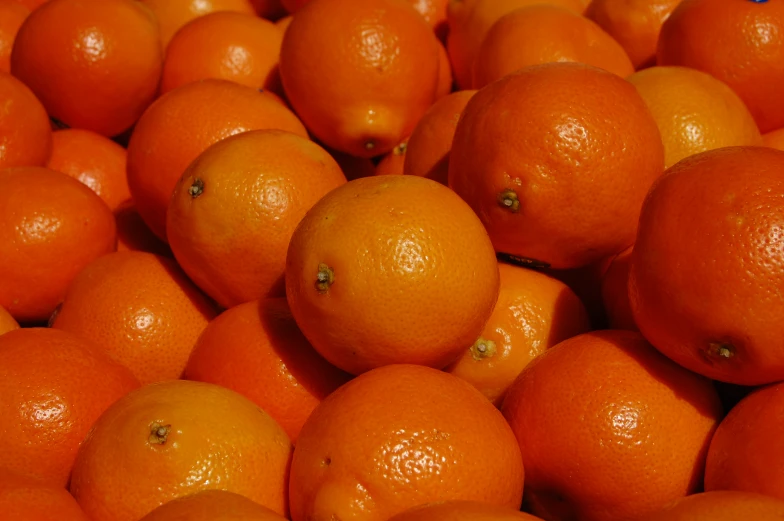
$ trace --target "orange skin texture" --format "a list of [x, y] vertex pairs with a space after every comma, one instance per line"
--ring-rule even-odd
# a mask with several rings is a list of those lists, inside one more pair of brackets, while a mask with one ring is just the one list
[[229, 388], [249, 398], [277, 421], [295, 444], [303, 424], [316, 406], [328, 395], [352, 377], [328, 363], [316, 352], [302, 334], [291, 314], [285, 298], [275, 298], [241, 304], [224, 312], [207, 326], [192, 351], [183, 376], [187, 379], [212, 383]]
[[115, 142], [99, 134], [84, 129], [62, 129], [53, 133], [53, 143], [51, 156], [45, 166], [50, 169], [64, 173], [78, 180], [95, 191], [113, 211], [131, 198], [126, 175], [126, 150]]
[[513, 434], [501, 415], [483, 395], [464, 381], [436, 369], [402, 364], [382, 367], [361, 375], [332, 393], [316, 408], [302, 429], [292, 461], [290, 486], [291, 520], [352, 519], [358, 521], [381, 521], [415, 506], [430, 502], [456, 499], [482, 501], [510, 508], [520, 508], [524, 476], [521, 456]]
[[287, 515], [287, 478], [293, 447], [282, 428], [266, 413], [240, 394], [216, 385], [182, 380], [171, 380], [142, 387], [114, 403], [95, 424], [79, 450], [71, 478], [70, 491], [90, 518], [105, 521], [136, 521], [166, 502], [202, 491], [220, 489], [239, 494], [283, 516]]
[[[198, 286], [224, 308], [266, 297], [286, 296], [283, 284], [288, 244], [296, 226], [310, 208], [328, 192], [347, 182], [338, 165], [326, 151], [310, 140], [291, 133], [277, 130], [258, 130], [236, 135], [212, 145], [189, 166], [175, 188], [167, 214], [167, 234], [171, 248], [181, 267]], [[195, 186], [202, 191], [196, 197], [191, 193]]]
[[375, 175], [404, 175], [403, 169], [407, 150], [407, 144], [408, 138], [394, 148], [384, 156], [382, 158], [376, 166]]
[[722, 414], [720, 401], [712, 382], [673, 363], [651, 346], [637, 332], [608, 330], [588, 333], [571, 338], [549, 349], [532, 361], [509, 388], [501, 410], [519, 440], [526, 473], [526, 510], [549, 520], [579, 519], [587, 521], [632, 519], [663, 508], [667, 503], [695, 492], [700, 486], [708, 444]]
[[286, 521], [286, 519], [268, 508], [262, 506], [241, 495], [223, 490], [205, 490], [197, 493], [167, 502], [145, 516], [139, 521], [171, 521], [175, 519], [179, 521]]
[[31, 10], [22, 4], [12, 1], [0, 2], [0, 72], [10, 73], [10, 58], [13, 44], [17, 33], [24, 20], [30, 14]]
[[62, 300], [68, 286], [81, 269], [97, 258], [114, 250], [116, 246], [116, 225], [110, 209], [94, 192], [81, 183], [61, 173], [39, 167], [19, 167], [0, 171], [0, 238], [0, 304], [19, 322], [46, 320]]
[[730, 146], [762, 146], [762, 138], [754, 118], [738, 95], [724, 83], [701, 71], [684, 67], [654, 66], [632, 74], [627, 78], [635, 87], [645, 101], [658, 125], [664, 145], [666, 168], [687, 157], [700, 152]]
[[27, 521], [51, 521], [54, 512], [58, 521], [89, 521], [78, 504], [65, 488], [55, 485], [51, 485], [8, 470], [4, 468], [0, 470], [0, 521], [17, 521], [23, 519]]
[[468, 202], [486, 226], [497, 251], [532, 259], [556, 269], [578, 268], [619, 252], [633, 243], [638, 215], [645, 195], [653, 182], [663, 172], [664, 152], [658, 128], [643, 100], [631, 84], [614, 74], [588, 65], [573, 63], [552, 63], [524, 68], [482, 89], [469, 101], [458, 123], [453, 142], [449, 168], [449, 185]]
[[642, 518], [638, 521], [733, 521], [745, 519], [760, 521], [780, 521], [784, 515], [784, 501], [776, 498], [756, 493], [745, 492], [730, 490], [721, 490], [694, 494], [676, 501], [661, 511]]
[[[458, 358], [464, 349], [476, 340], [492, 312], [500, 288], [497, 262], [487, 234], [473, 212], [454, 192], [436, 182], [412, 176], [376, 176], [352, 181], [330, 192], [313, 207], [298, 225], [292, 237], [287, 256], [285, 286], [292, 313], [303, 332], [319, 353], [336, 366], [353, 374], [391, 363], [412, 363], [441, 368]], [[317, 281], [331, 270], [332, 274], [319, 288]]]
[[15, 2], [25, 6], [31, 11], [35, 9], [41, 5], [47, 2], [49, 0], [12, 0], [11, 3]]
[[158, 22], [162, 49], [165, 51], [171, 40], [178, 30], [192, 20], [210, 13], [221, 11], [231, 11], [250, 15], [254, 15], [255, 11], [252, 1], [248, 0], [141, 0], [154, 15]]
[[705, 490], [736, 490], [763, 494], [784, 500], [784, 473], [781, 468], [784, 461], [784, 449], [777, 434], [784, 425], [780, 412], [784, 406], [784, 385], [778, 383], [755, 390], [739, 402], [728, 414], [717, 430], [711, 444], [707, 459], [705, 479]]
[[642, 334], [667, 356], [687, 368], [716, 380], [743, 385], [759, 385], [784, 379], [784, 333], [781, 322], [784, 281], [784, 251], [782, 247], [781, 228], [784, 221], [784, 152], [764, 147], [731, 147], [695, 155], [673, 166], [651, 189], [640, 216], [638, 235], [632, 255], [629, 279], [629, 297], [634, 318]]
[[413, 131], [407, 143], [403, 173], [407, 175], [426, 177], [445, 185], [448, 185], [448, 170], [450, 153], [455, 131], [459, 118], [468, 102], [477, 90], [464, 90], [455, 92], [440, 99], [433, 104], [423, 116]]
[[631, 260], [632, 246], [613, 258], [601, 281], [601, 293], [608, 320], [608, 324], [611, 329], [638, 331], [631, 309], [628, 293], [628, 283]]
[[781, 129], [774, 130], [767, 133], [762, 136], [763, 145], [780, 150], [784, 151], [784, 128], [779, 128]]
[[314, 0], [298, 11], [284, 35], [280, 58], [280, 74], [286, 95], [293, 108], [314, 136], [331, 148], [360, 157], [373, 157], [387, 153], [409, 135], [419, 118], [436, 99], [439, 81], [439, 42], [427, 22], [407, 4], [398, 0]]
[[250, 130], [276, 128], [307, 137], [307, 132], [295, 114], [274, 98], [249, 87], [226, 80], [206, 79], [185, 85], [163, 95], [152, 104], [136, 125], [128, 146], [128, 182], [137, 210], [151, 230], [161, 239], [166, 240], [166, 213], [174, 188], [188, 165], [209, 146], [229, 136]]
[[550, 347], [571, 337], [590, 331], [591, 325], [585, 306], [575, 293], [565, 284], [540, 272], [499, 262], [500, 284], [499, 296], [493, 312], [482, 333], [475, 343], [465, 350], [460, 358], [444, 370], [467, 381], [482, 392], [489, 400], [499, 408], [507, 389], [530, 361]]
[[438, 82], [436, 90], [436, 95], [435, 99], [437, 100], [447, 95], [452, 92], [454, 79], [452, 74], [451, 65], [445, 46], [439, 42], [438, 50], [439, 56]]
[[0, 335], [1, 335], [14, 330], [19, 329], [19, 325], [6, 309], [0, 306]]
[[173, 260], [148, 253], [128, 251], [104, 256], [87, 266], [73, 281], [58, 312], [53, 318], [52, 327], [73, 333], [96, 344], [114, 358], [128, 367], [143, 384], [180, 377], [197, 338], [217, 312], [213, 305], [190, 281]]
[[585, 16], [595, 22], [601, 27], [624, 48], [636, 69], [640, 69], [654, 65], [656, 60], [656, 50], [661, 26], [681, 0], [592, 0], [585, 11]]
[[140, 251], [153, 253], [173, 258], [173, 254], [167, 244], [159, 239], [147, 226], [136, 210], [135, 205], [132, 200], [127, 200], [114, 211], [118, 238], [117, 251]]
[[185, 25], [176, 33], [167, 47], [159, 92], [164, 93], [187, 83], [206, 78], [218, 78], [233, 81], [257, 89], [261, 88], [279, 91], [278, 60], [283, 36], [279, 28], [269, 21], [253, 15], [228, 11], [209, 13], [196, 19]]
[[3, 109], [0, 115], [0, 169], [23, 166], [44, 166], [51, 152], [52, 146], [52, 132], [49, 118], [43, 106], [32, 91], [21, 81], [7, 73], [0, 71], [0, 97], [3, 101]]
[[699, 69], [724, 82], [738, 94], [748, 107], [755, 119], [761, 132], [765, 133], [784, 126], [784, 98], [780, 95], [784, 87], [784, 68], [780, 67], [784, 59], [784, 40], [780, 36], [784, 28], [784, 5], [780, 2], [757, 3], [750, 1], [722, 0], [683, 0], [673, 11], [662, 27], [657, 50], [657, 65], [679, 65]]
[[596, 66], [625, 78], [634, 72], [633, 66], [623, 47], [595, 23], [571, 9], [555, 5], [537, 4], [515, 10], [498, 19], [488, 31], [479, 48], [473, 70], [473, 88], [478, 89], [510, 73], [527, 66], [552, 62], [577, 62]]
[[453, 500], [426, 504], [415, 507], [392, 517], [387, 521], [542, 521], [539, 518], [515, 509], [477, 501]]
[[78, 448], [91, 426], [112, 403], [140, 385], [129, 370], [107, 356], [95, 346], [69, 333], [45, 328], [27, 328], [12, 331], [0, 336], [0, 420], [2, 439], [0, 446], [0, 459], [6, 469], [33, 477], [53, 486], [63, 487], [67, 485]]
[[447, 37], [447, 48], [456, 82], [460, 89], [471, 89], [473, 81], [473, 69], [479, 49], [486, 35], [495, 22], [505, 15], [520, 8], [543, 3], [560, 6], [582, 14], [585, 6], [583, 0], [475, 0], [471, 1], [461, 0], [449, 0], [447, 11], [449, 30]]
[[155, 97], [161, 72], [162, 58], [158, 28], [153, 16], [136, 2], [129, 0], [51, 0], [34, 11], [25, 21], [18, 32], [11, 58], [11, 72], [27, 84], [40, 99], [50, 116], [69, 126], [93, 131], [106, 136], [116, 136], [132, 126]]

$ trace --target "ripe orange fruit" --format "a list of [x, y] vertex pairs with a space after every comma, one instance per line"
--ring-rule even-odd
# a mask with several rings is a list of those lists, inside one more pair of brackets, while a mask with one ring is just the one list
[[368, 520], [385, 519], [418, 505], [434, 501], [457, 499], [482, 501], [511, 508], [519, 508], [523, 487], [522, 459], [513, 434], [501, 415], [478, 391], [462, 380], [435, 369], [414, 365], [391, 365], [370, 371], [349, 382], [330, 395], [314, 410], [301, 431], [292, 460], [290, 486], [291, 517], [293, 521], [312, 519], [343, 519]]
[[632, 249], [631, 246], [613, 258], [601, 281], [601, 293], [609, 324], [610, 329], [617, 329], [638, 331], [631, 309], [628, 293], [628, 283]]
[[781, 411], [784, 406], [784, 384], [778, 383], [753, 391], [732, 408], [715, 433], [708, 452], [705, 477], [705, 490], [737, 490], [758, 493], [784, 499], [784, 448], [777, 433], [784, 427]]
[[784, 69], [780, 66], [784, 58], [784, 38], [780, 37], [784, 29], [784, 6], [782, 2], [722, 0], [682, 0], [662, 26], [657, 51], [657, 64], [662, 65], [679, 65], [699, 69], [724, 82], [736, 92], [749, 108], [762, 133], [784, 126], [784, 99], [780, 94], [784, 88]]
[[388, 521], [541, 521], [539, 518], [512, 508], [477, 501], [454, 500], [430, 503], [414, 507], [390, 518]]
[[272, 22], [251, 14], [226, 11], [218, 11], [194, 19], [178, 30], [167, 47], [163, 68], [160, 91], [164, 93], [182, 85], [205, 78], [217, 78], [229, 80], [251, 87], [279, 90], [278, 61], [283, 34]]
[[323, 196], [347, 181], [338, 165], [326, 151], [310, 140], [291, 133], [277, 130], [260, 130], [247, 132], [222, 140], [206, 149], [186, 170], [174, 189], [167, 215], [167, 235], [171, 248], [181, 267], [198, 286], [225, 308], [265, 297], [286, 296], [283, 282], [288, 244], [296, 226], [308, 210]]
[[7, 521], [23, 520], [30, 521], [51, 521], [55, 512], [57, 521], [89, 521], [73, 497], [61, 486], [53, 485], [16, 473], [4, 468], [0, 468], [0, 519]]
[[19, 322], [46, 320], [61, 301], [70, 283], [80, 270], [96, 258], [114, 250], [116, 245], [116, 226], [110, 209], [93, 191], [79, 182], [61, 173], [39, 167], [20, 167], [0, 170], [0, 247], [0, 304]]
[[662, 508], [671, 501], [697, 491], [700, 486], [708, 444], [722, 414], [720, 401], [712, 382], [673, 363], [649, 345], [639, 333], [628, 331], [597, 331], [573, 337], [547, 350], [526, 367], [508, 390], [502, 409], [519, 441], [526, 473], [526, 503], [533, 514], [552, 520], [580, 519], [585, 521], [632, 519]]
[[[784, 379], [784, 325], [781, 321], [782, 305], [774, 289], [784, 287], [784, 250], [781, 246], [781, 224], [784, 217], [784, 203], [780, 195], [784, 190], [784, 152], [764, 147], [731, 147], [694, 155], [673, 166], [652, 188], [643, 207], [630, 267], [629, 294], [633, 315], [640, 330], [651, 343], [680, 365], [714, 379], [744, 385], [759, 385]], [[685, 230], [700, 230], [696, 234]]]
[[595, 66], [624, 77], [634, 72], [633, 66], [624, 49], [598, 25], [571, 9], [556, 5], [544, 4], [535, 4], [514, 10], [498, 19], [488, 30], [478, 49], [473, 68], [473, 88], [478, 89], [526, 66], [554, 62], [578, 62]]
[[3, 101], [3, 110], [0, 114], [0, 141], [3, 145], [0, 149], [0, 169], [11, 167], [26, 166], [41, 166], [45, 164], [51, 152], [52, 144], [52, 133], [49, 118], [43, 106], [30, 89], [19, 80], [7, 73], [0, 71], [0, 97]]
[[30, 14], [31, 10], [22, 4], [14, 1], [5, 1], [0, 4], [0, 72], [10, 73], [10, 58], [14, 41], [17, 33], [24, 20]]
[[217, 385], [181, 380], [171, 380], [142, 387], [114, 403], [96, 422], [79, 450], [71, 478], [70, 491], [90, 518], [105, 521], [136, 521], [168, 501], [204, 490], [220, 489], [240, 494], [282, 515], [287, 515], [286, 481], [293, 448], [283, 429], [266, 413], [241, 395]]
[[575, 63], [551, 63], [524, 68], [482, 89], [469, 100], [456, 128], [449, 165], [449, 185], [466, 200], [483, 221], [497, 251], [533, 260], [538, 264], [560, 269], [582, 267], [619, 252], [632, 244], [642, 201], [652, 183], [663, 171], [663, 146], [657, 126], [643, 100], [630, 83], [614, 74], [591, 66]]
[[132, 126], [155, 97], [161, 72], [162, 58], [158, 28], [153, 16], [134, 0], [50, 0], [34, 11], [25, 21], [18, 32], [11, 58], [11, 72], [29, 86], [42, 102], [50, 115], [68, 126], [91, 130], [106, 136], [116, 136]]
[[444, 40], [448, 32], [447, 13], [447, 5], [450, 0], [407, 0], [414, 8], [432, 27], [439, 39]]
[[439, 53], [438, 83], [436, 90], [436, 100], [445, 96], [452, 92], [454, 79], [452, 74], [451, 65], [447, 51], [443, 44], [439, 43], [438, 49]]
[[0, 442], [0, 457], [4, 468], [40, 479], [47, 483], [62, 487], [66, 486], [78, 448], [91, 426], [110, 404], [140, 385], [127, 369], [100, 352], [96, 347], [69, 333], [45, 328], [27, 328], [12, 331], [0, 336], [0, 421], [6, 434]]
[[302, 426], [314, 408], [328, 395], [351, 377], [328, 363], [315, 351], [302, 334], [292, 316], [285, 298], [261, 300], [238, 305], [224, 312], [209, 324], [196, 343], [185, 370], [184, 378], [221, 385], [246, 396], [273, 417], [287, 433], [292, 442], [296, 442]]
[[763, 145], [780, 150], [784, 151], [784, 127], [779, 129], [771, 131], [767, 133], [762, 135]]
[[749, 146], [762, 144], [762, 138], [753, 117], [741, 99], [727, 85], [706, 73], [685, 67], [659, 67], [648, 68], [630, 75], [627, 79], [632, 83], [645, 101], [658, 125], [664, 145], [666, 168], [691, 155], [708, 150], [729, 146]]
[[35, 9], [49, 0], [10, 0], [20, 4], [26, 7], [31, 11]]
[[404, 174], [425, 177], [446, 185], [448, 181], [448, 169], [451, 147], [458, 120], [468, 102], [477, 90], [466, 90], [452, 93], [435, 102], [422, 117], [413, 131], [407, 143], [404, 165]]
[[293, 15], [288, 15], [281, 18], [275, 22], [276, 27], [282, 32], [280, 33], [285, 33], [285, 32], [293, 19]]
[[419, 118], [436, 99], [439, 76], [439, 43], [428, 23], [408, 5], [398, 0], [314, 0], [298, 11], [284, 35], [280, 58], [280, 74], [286, 95], [293, 108], [314, 136], [331, 148], [360, 157], [374, 157], [388, 152], [410, 134]]
[[655, 64], [657, 43], [662, 24], [681, 0], [593, 0], [586, 9], [585, 16], [594, 21], [601, 27], [624, 48], [636, 69], [641, 69]]
[[223, 490], [205, 490], [200, 492], [179, 498], [165, 503], [143, 517], [140, 521], [170, 521], [174, 519], [181, 521], [282, 521], [286, 519], [273, 511], [241, 495]]
[[176, 32], [187, 23], [199, 17], [218, 11], [231, 11], [251, 15], [255, 14], [255, 10], [251, 0], [141, 0], [154, 15], [158, 22], [160, 30], [161, 47], [165, 50]]
[[456, 82], [460, 89], [470, 89], [472, 85], [474, 64], [481, 44], [492, 25], [503, 16], [517, 9], [532, 5], [544, 3], [560, 6], [571, 9], [578, 13], [582, 13], [585, 7], [583, 0], [450, 0], [447, 7], [447, 12], [449, 31], [447, 38], [447, 48]]
[[403, 175], [403, 170], [406, 154], [408, 137], [394, 147], [391, 151], [384, 155], [376, 166], [375, 175]]
[[0, 306], [0, 335], [8, 332], [14, 330], [19, 329], [19, 325], [6, 309]]
[[126, 150], [115, 142], [99, 134], [84, 129], [62, 129], [53, 133], [53, 144], [51, 156], [46, 164], [47, 168], [64, 173], [78, 180], [96, 192], [113, 211], [131, 198], [126, 175]]
[[198, 336], [216, 314], [214, 307], [198, 290], [171, 259], [144, 252], [127, 251], [114, 253], [95, 260], [79, 273], [69, 287], [64, 300], [52, 323], [52, 327], [67, 331], [93, 342], [130, 369], [143, 384], [161, 380], [179, 378]]
[[135, 205], [132, 200], [128, 200], [116, 209], [114, 213], [117, 227], [117, 234], [118, 238], [117, 251], [142, 251], [174, 258], [167, 244], [160, 240], [146, 225], [136, 210]]
[[354, 180], [332, 191], [313, 206], [294, 231], [288, 250], [285, 279], [286, 292], [292, 313], [303, 332], [315, 349], [331, 363], [354, 374], [391, 363], [414, 363], [441, 368], [454, 361], [480, 334], [491, 313], [498, 295], [499, 281], [497, 262], [490, 241], [478, 218], [454, 192], [436, 182], [413, 176], [378, 176]]
[[590, 322], [584, 306], [575, 293], [563, 283], [540, 272], [504, 263], [499, 263], [500, 291], [494, 310], [481, 335], [446, 371], [467, 381], [479, 390], [497, 406], [501, 405], [506, 390], [529, 362], [550, 347], [564, 340], [590, 330]]
[[273, 98], [249, 87], [225, 80], [207, 79], [185, 85], [163, 95], [150, 106], [136, 125], [128, 146], [128, 181], [138, 212], [153, 232], [163, 240], [166, 236], [166, 211], [176, 184], [188, 165], [210, 145], [232, 135], [255, 129], [277, 128], [307, 137], [306, 129], [292, 112]]
[[723, 490], [694, 494], [675, 501], [659, 512], [643, 517], [638, 521], [732, 521], [748, 519], [758, 521], [778, 521], [784, 517], [784, 501], [766, 495], [744, 492]]

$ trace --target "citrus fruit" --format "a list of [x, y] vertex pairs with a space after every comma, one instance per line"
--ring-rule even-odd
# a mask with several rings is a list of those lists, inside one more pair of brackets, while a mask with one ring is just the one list
[[140, 521], [170, 521], [174, 519], [181, 521], [283, 521], [287, 519], [273, 511], [239, 494], [222, 490], [206, 490], [167, 502], [143, 517]]
[[712, 491], [694, 494], [676, 501], [660, 511], [640, 519], [640, 521], [736, 521], [750, 519], [757, 521], [779, 521], [784, 515], [784, 501], [760, 494], [735, 491]]
[[5, 1], [0, 4], [0, 72], [10, 73], [10, 58], [14, 41], [19, 28], [28, 15], [30, 14], [31, 10], [21, 3], [13, 1]]
[[613, 258], [601, 281], [601, 293], [610, 328], [636, 331], [637, 327], [632, 314], [628, 293], [628, 282], [632, 248], [631, 246]]
[[407, 138], [393, 148], [393, 150], [384, 155], [376, 166], [376, 170], [375, 175], [403, 175], [403, 171], [407, 148]]
[[18, 329], [20, 326], [7, 310], [0, 305], [0, 335], [4, 334], [10, 331]]
[[454, 500], [438, 502], [417, 506], [392, 517], [387, 521], [541, 521], [539, 518], [512, 508], [477, 501]]
[[117, 251], [143, 251], [174, 258], [167, 244], [160, 240], [147, 226], [136, 210], [135, 205], [132, 200], [127, 200], [114, 211], [117, 230], [118, 242], [117, 247]]
[[165, 50], [173, 37], [179, 29], [189, 22], [197, 18], [214, 12], [225, 11], [237, 12], [249, 15], [256, 14], [252, 0], [140, 0], [156, 17], [160, 30], [161, 47]]
[[774, 130], [767, 133], [762, 136], [763, 145], [780, 150], [784, 151], [784, 128]]
[[52, 147], [52, 133], [49, 119], [43, 106], [33, 93], [26, 85], [10, 74], [0, 71], [0, 97], [3, 101], [3, 110], [0, 116], [0, 169], [11, 167], [28, 166], [43, 166], [49, 157]]
[[54, 512], [58, 521], [89, 521], [73, 497], [62, 486], [52, 485], [14, 472], [4, 468], [0, 468], [0, 518], [4, 521], [13, 521], [23, 519], [27, 521], [50, 521]]

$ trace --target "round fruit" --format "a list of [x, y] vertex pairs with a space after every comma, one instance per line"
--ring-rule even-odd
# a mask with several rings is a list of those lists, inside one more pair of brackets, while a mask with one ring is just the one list
[[403, 171], [407, 148], [407, 143], [408, 139], [407, 138], [394, 147], [392, 151], [383, 156], [376, 166], [376, 170], [375, 175], [403, 175]]
[[166, 49], [171, 40], [178, 30], [192, 20], [211, 13], [221, 11], [228, 11], [251, 15], [256, 13], [250, 0], [141, 0], [154, 15], [158, 22], [160, 28], [161, 48]]
[[541, 521], [539, 518], [512, 508], [499, 506], [494, 504], [474, 501], [454, 500], [426, 504], [415, 507], [392, 517], [387, 521]]
[[19, 29], [26, 18], [32, 11], [20, 2], [12, 1], [0, 2], [0, 72], [6, 73], [10, 73], [10, 58], [14, 40]]
[[49, 118], [43, 106], [30, 89], [23, 83], [10, 74], [0, 71], [0, 97], [3, 101], [3, 110], [0, 116], [0, 169], [22, 166], [41, 166], [45, 164], [51, 152], [52, 146], [52, 132]]
[[713, 491], [694, 494], [676, 501], [660, 511], [640, 519], [639, 521], [737, 521], [742, 520], [767, 521], [780, 521], [784, 515], [784, 501], [760, 494], [735, 491]]
[[779, 128], [781, 129], [774, 130], [767, 133], [762, 136], [763, 145], [780, 150], [784, 151], [784, 128]]
[[210, 521], [282, 521], [286, 519], [273, 511], [241, 495], [223, 490], [206, 490], [167, 502], [143, 517], [140, 521]]
[[6, 309], [0, 306], [0, 335], [1, 335], [13, 330], [19, 329], [19, 325]]
[[286, 292], [292, 313], [303, 332], [319, 353], [336, 366], [355, 374], [390, 363], [414, 363], [441, 368], [452, 362], [480, 335], [498, 296], [498, 268], [492, 246], [479, 219], [454, 192], [434, 181], [414, 176], [378, 176], [351, 181], [327, 194], [305, 216], [294, 231], [288, 251], [285, 280]]
[[610, 329], [617, 329], [637, 331], [637, 327], [632, 314], [628, 293], [628, 284], [632, 247], [630, 247], [613, 258], [602, 279], [601, 286], [602, 299], [609, 323]]
[[4, 520], [11, 521], [17, 520], [34, 521], [51, 521], [55, 512], [57, 521], [88, 521], [88, 519], [73, 497], [61, 486], [48, 484], [11, 471], [5, 468], [0, 468], [0, 511]]
[[652, 188], [643, 206], [637, 238], [632, 255], [629, 279], [629, 296], [635, 322], [645, 337], [663, 353], [684, 367], [717, 380], [744, 385], [758, 385], [784, 379], [784, 324], [781, 320], [781, 304], [777, 288], [784, 288], [784, 254], [782, 228], [784, 217], [784, 152], [764, 147], [730, 147], [694, 155], [673, 166]]

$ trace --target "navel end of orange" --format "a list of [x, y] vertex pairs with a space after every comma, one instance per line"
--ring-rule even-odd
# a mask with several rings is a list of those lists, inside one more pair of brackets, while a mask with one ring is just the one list
[[494, 356], [497, 350], [495, 342], [480, 337], [471, 347], [469, 350], [473, 359], [479, 361]]
[[326, 293], [334, 282], [335, 278], [334, 270], [325, 263], [320, 263], [318, 266], [318, 270], [316, 278], [315, 286], [319, 293]]

